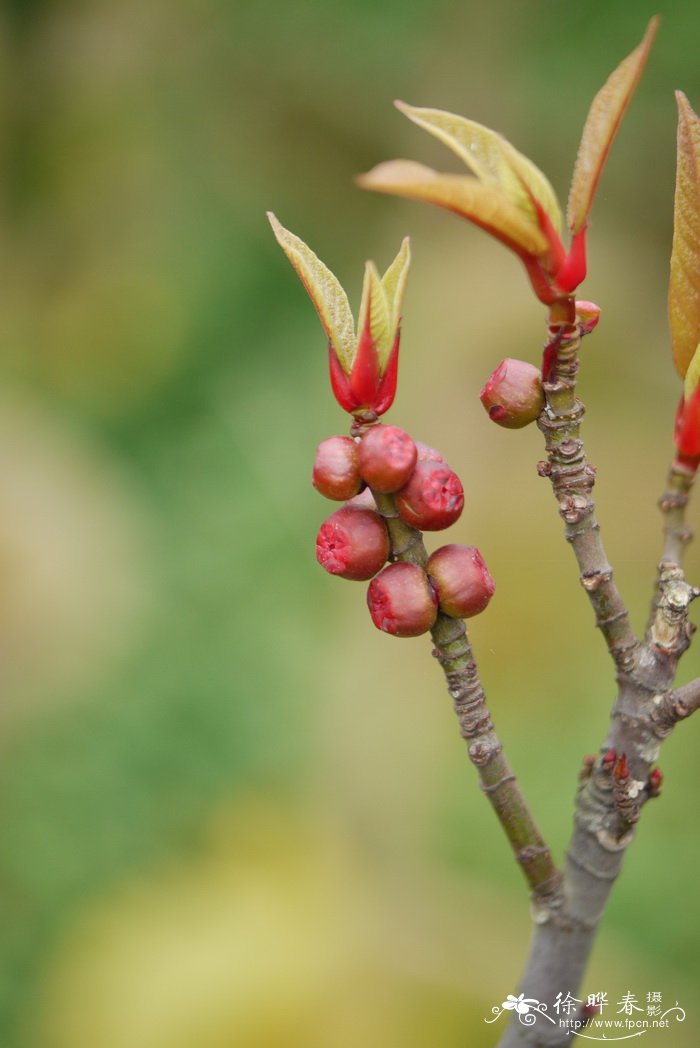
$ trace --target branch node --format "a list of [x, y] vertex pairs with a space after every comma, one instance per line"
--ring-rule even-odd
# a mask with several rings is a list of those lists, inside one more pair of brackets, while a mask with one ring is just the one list
[[[604, 568], [585, 571], [580, 577], [581, 584], [586, 591], [590, 593], [597, 591], [602, 584], [610, 582], [613, 576], [613, 572], [609, 565]], [[595, 624], [598, 625], [598, 619]], [[606, 622], [610, 620], [602, 620]]]
[[469, 756], [473, 764], [478, 768], [483, 767], [487, 764], [496, 756], [502, 752], [502, 746], [500, 743], [495, 745], [489, 745], [482, 741], [478, 741], [469, 746], [468, 750]]
[[579, 524], [589, 513], [593, 512], [595, 505], [592, 500], [583, 495], [573, 495], [559, 501], [559, 513], [566, 522], [572, 524]]

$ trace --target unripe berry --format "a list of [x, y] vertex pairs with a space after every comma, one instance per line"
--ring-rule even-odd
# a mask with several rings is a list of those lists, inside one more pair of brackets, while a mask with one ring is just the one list
[[508, 358], [500, 363], [487, 382], [480, 394], [481, 401], [490, 418], [505, 428], [522, 428], [536, 419], [544, 407], [544, 396], [540, 371], [533, 365], [524, 361]]
[[362, 484], [359, 468], [359, 458], [357, 445], [353, 439], [347, 436], [337, 435], [328, 438], [319, 444], [316, 453], [312, 476], [312, 484], [323, 496], [336, 501], [345, 501], [358, 493]]
[[424, 570], [416, 565], [409, 563], [393, 563], [384, 568], [368, 586], [367, 602], [374, 625], [380, 630], [399, 637], [411, 637], [423, 634], [431, 628], [437, 616], [437, 597]]
[[419, 462], [408, 481], [396, 496], [396, 506], [403, 520], [410, 525], [420, 530], [434, 531], [446, 528], [455, 522], [461, 514], [464, 503], [464, 493], [459, 477], [445, 464], [429, 461]]
[[371, 487], [382, 493], [392, 493], [398, 491], [408, 480], [417, 462], [417, 448], [410, 435], [398, 427], [380, 424], [370, 428], [361, 439], [359, 446], [359, 468], [362, 479]]
[[387, 560], [390, 550], [390, 541], [386, 526], [382, 518], [373, 510], [342, 507], [334, 513], [320, 526], [316, 542], [316, 557], [321, 566], [331, 574], [350, 580], [365, 581], [373, 577]]
[[436, 588], [441, 611], [451, 616], [461, 618], [469, 618], [483, 611], [489, 602], [495, 590], [495, 584], [487, 569], [480, 552], [476, 547], [457, 544], [448, 544], [435, 551], [429, 558], [426, 569]]

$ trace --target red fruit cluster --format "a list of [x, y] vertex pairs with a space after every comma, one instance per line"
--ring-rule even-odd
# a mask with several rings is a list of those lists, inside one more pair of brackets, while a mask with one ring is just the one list
[[402, 428], [376, 423], [358, 437], [332, 436], [318, 446], [312, 476], [313, 485], [325, 498], [346, 503], [322, 524], [316, 540], [317, 561], [330, 573], [349, 580], [370, 581], [367, 600], [372, 620], [380, 630], [401, 637], [416, 636], [432, 629], [439, 611], [454, 617], [471, 617], [486, 608], [495, 587], [477, 548], [452, 544], [440, 548], [430, 558], [425, 570], [413, 563], [398, 562], [385, 565], [391, 557], [391, 544], [386, 522], [378, 512], [373, 494], [394, 495], [396, 510], [405, 523], [420, 531], [437, 531], [448, 527], [460, 517], [465, 500], [461, 481], [438, 451], [413, 439]]

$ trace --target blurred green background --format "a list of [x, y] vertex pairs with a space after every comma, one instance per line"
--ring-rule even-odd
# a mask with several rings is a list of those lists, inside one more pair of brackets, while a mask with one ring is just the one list
[[[314, 564], [314, 533], [329, 509], [308, 483], [315, 445], [347, 424], [328, 392], [323, 334], [310, 304], [263, 218], [269, 207], [334, 269], [356, 307], [365, 257], [385, 268], [409, 231], [415, 256], [406, 301], [400, 391], [389, 419], [442, 450], [464, 479], [468, 508], [448, 540], [479, 544], [499, 587], [491, 607], [471, 631], [497, 726], [558, 860], [568, 839], [577, 769], [604, 733], [614, 686], [547, 487], [535, 474], [541, 437], [490, 427], [475, 394], [502, 356], [539, 357], [544, 318], [515, 259], [477, 230], [442, 212], [357, 191], [352, 176], [381, 160], [402, 155], [456, 171], [451, 156], [392, 109], [394, 97], [461, 112], [500, 130], [549, 174], [563, 202], [588, 102], [614, 66], [638, 41], [652, 12], [666, 14], [652, 59], [617, 142], [594, 209], [585, 295], [603, 306], [601, 329], [586, 345], [581, 385], [590, 458], [599, 467], [598, 508], [619, 583], [643, 624], [660, 543], [655, 501], [664, 480], [678, 383], [670, 362], [664, 309], [673, 200], [676, 86], [700, 106], [700, 8], [672, 3], [397, 0], [232, 0], [5, 0], [0, 17], [1, 220], [0, 399], [0, 1045], [9, 1048], [481, 1048], [498, 1037], [482, 1020], [516, 986], [530, 931], [526, 892], [467, 760], [428, 641], [396, 641], [370, 629], [362, 585], [336, 583]], [[584, 992], [658, 992], [688, 1009], [688, 1022], [644, 1043], [691, 1046], [700, 1022], [696, 819], [698, 724], [690, 722], [664, 748], [665, 796], [648, 807], [611, 904]], [[700, 673], [697, 651], [689, 653], [682, 680]], [[689, 557], [690, 580], [700, 581], [697, 548]]]

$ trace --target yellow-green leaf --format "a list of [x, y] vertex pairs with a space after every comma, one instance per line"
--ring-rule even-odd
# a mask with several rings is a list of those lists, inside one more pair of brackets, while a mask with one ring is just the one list
[[363, 188], [432, 203], [457, 213], [483, 228], [520, 255], [540, 257], [546, 255], [549, 245], [539, 227], [533, 222], [496, 186], [485, 184], [472, 177], [439, 173], [424, 165], [406, 160], [396, 160], [383, 163], [357, 178], [357, 183]]
[[392, 343], [400, 323], [402, 307], [409, 267], [411, 259], [409, 238], [405, 236], [397, 256], [386, 271], [381, 281], [385, 294], [390, 316], [389, 326], [392, 333]]
[[351, 369], [356, 347], [353, 319], [346, 293], [334, 275], [302, 240], [284, 227], [272, 212], [267, 212], [268, 218], [277, 239], [302, 281], [316, 309], [329, 341], [333, 346], [343, 369], [348, 373]]
[[674, 226], [669, 285], [668, 306], [673, 358], [680, 375], [686, 376], [700, 340], [700, 118], [693, 110], [683, 92], [676, 92], [678, 109], [677, 162], [674, 213]]
[[696, 349], [686, 372], [684, 382], [684, 397], [686, 401], [689, 401], [700, 383], [700, 344]]
[[368, 324], [370, 333], [375, 343], [381, 371], [382, 357], [387, 357], [394, 337], [390, 331], [390, 317], [383, 285], [373, 262], [368, 261], [365, 266], [362, 294], [358, 322], [358, 337]]
[[546, 176], [526, 157], [518, 151], [500, 134], [476, 122], [452, 113], [436, 109], [412, 107], [398, 100], [394, 105], [410, 119], [440, 140], [458, 156], [481, 182], [500, 187], [511, 202], [535, 221], [537, 216], [531, 197], [535, 197], [548, 215], [558, 233], [561, 229], [562, 219], [556, 195]]
[[570, 230], [575, 234], [583, 227], [588, 218], [596, 190], [605, 162], [622, 119], [643, 71], [659, 24], [659, 18], [654, 16], [649, 23], [644, 38], [635, 50], [631, 52], [613, 72], [593, 100], [585, 123], [574, 169], [567, 207], [567, 219]]

